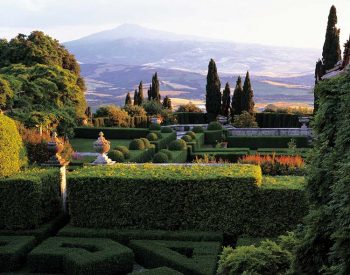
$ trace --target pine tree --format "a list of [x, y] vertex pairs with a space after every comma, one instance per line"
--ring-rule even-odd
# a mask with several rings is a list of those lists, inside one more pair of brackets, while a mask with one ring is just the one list
[[138, 101], [139, 101], [139, 95], [137, 90], [135, 90], [134, 93], [134, 105], [140, 105]]
[[125, 106], [128, 105], [132, 105], [132, 101], [131, 96], [129, 91], [126, 96], [125, 102]]
[[159, 90], [160, 92], [160, 88], [159, 83], [157, 72], [156, 72], [154, 76], [152, 78], [152, 84], [151, 95], [151, 99], [156, 100], [154, 101], [160, 102], [161, 98]]
[[221, 113], [222, 115], [227, 117], [229, 114], [230, 105], [231, 101], [231, 92], [230, 87], [228, 81], [225, 86], [225, 88], [223, 92], [222, 99], [222, 111]]
[[339, 39], [340, 33], [340, 29], [336, 28], [337, 20], [337, 16], [336, 7], [333, 5], [330, 10], [329, 16], [328, 17], [328, 21], [326, 33], [322, 56], [323, 56], [323, 61], [325, 68], [325, 70], [329, 70], [333, 68], [341, 59], [341, 52]]
[[241, 104], [243, 92], [242, 81], [240, 75], [237, 80], [236, 85], [232, 99], [232, 108], [231, 113], [232, 111], [232, 117], [234, 117], [234, 115], [240, 115], [242, 112], [242, 108]]
[[248, 70], [247, 72], [243, 87], [243, 91], [241, 99], [241, 103], [242, 111], [246, 111], [251, 114], [254, 114], [254, 106], [255, 104], [253, 100], [254, 95], [252, 90], [249, 72]]
[[214, 60], [212, 59], [211, 59], [208, 66], [207, 82], [206, 89], [206, 107], [207, 113], [217, 116], [221, 111], [221, 83], [217, 72], [217, 68]]
[[142, 105], [143, 101], [144, 101], [143, 90], [143, 84], [141, 80], [138, 88], [138, 105]]
[[172, 110], [172, 106], [171, 99], [167, 96], [166, 96], [163, 101], [163, 104], [162, 104], [165, 109], [167, 109]]

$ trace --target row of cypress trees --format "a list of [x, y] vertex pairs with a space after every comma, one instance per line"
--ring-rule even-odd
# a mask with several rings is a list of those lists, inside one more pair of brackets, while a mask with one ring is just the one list
[[206, 91], [206, 107], [207, 113], [211, 114], [216, 116], [220, 114], [224, 116], [235, 115], [240, 115], [243, 111], [247, 111], [248, 113], [253, 114], [254, 112], [254, 106], [255, 104], [253, 99], [254, 95], [251, 83], [250, 78], [249, 72], [247, 72], [243, 86], [242, 85], [242, 80], [240, 76], [238, 77], [234, 91], [233, 96], [231, 101], [231, 91], [229, 83], [227, 82], [224, 89], [221, 95], [221, 83], [219, 78], [215, 62], [212, 58], [209, 63], [208, 69]]

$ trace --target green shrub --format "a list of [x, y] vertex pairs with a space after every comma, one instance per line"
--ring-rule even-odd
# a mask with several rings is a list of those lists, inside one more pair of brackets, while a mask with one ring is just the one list
[[153, 132], [157, 135], [158, 139], [162, 139], [162, 137], [163, 137], [161, 133], [157, 131], [158, 132]]
[[220, 257], [218, 270], [218, 274], [261, 274], [265, 275], [278, 274], [285, 274], [290, 267], [292, 256], [290, 252], [284, 249], [276, 243], [270, 240], [266, 240], [261, 242], [260, 246], [257, 247], [253, 246], [241, 246], [234, 249], [230, 247], [225, 247], [222, 254]]
[[123, 244], [128, 244], [130, 240], [165, 240], [184, 241], [199, 242], [203, 241], [212, 242], [223, 242], [223, 232], [190, 231], [180, 231], [158, 230], [127, 229], [104, 229], [100, 228], [96, 229], [92, 228], [87, 228], [75, 227], [71, 225], [66, 225], [63, 229], [59, 231], [58, 236], [72, 237], [89, 238], [108, 238]]
[[185, 135], [180, 138], [186, 142], [191, 142], [192, 141], [192, 137], [189, 135]]
[[132, 155], [129, 160], [129, 162], [134, 163], [143, 163], [150, 162], [153, 158], [155, 154], [155, 149], [153, 145], [151, 145], [151, 147], [147, 149], [140, 151], [135, 151], [138, 153]]
[[[181, 275], [184, 273], [181, 273], [170, 268], [166, 267], [159, 267], [157, 268], [151, 269], [142, 271], [142, 275]], [[129, 275], [140, 275], [140, 272], [134, 272]]]
[[149, 128], [151, 131], [160, 131], [161, 129], [161, 125], [157, 123], [152, 123]]
[[261, 113], [256, 113], [255, 115], [257, 123], [260, 128], [299, 128], [301, 127], [301, 123], [299, 121], [299, 115], [286, 113], [274, 113], [265, 112]]
[[205, 124], [208, 122], [207, 115], [206, 113], [192, 112], [175, 112], [174, 115], [176, 116], [178, 124]]
[[161, 129], [161, 133], [172, 133], [173, 131], [171, 127], [162, 127]]
[[204, 128], [201, 126], [194, 126], [192, 130], [194, 133], [203, 133], [204, 132]]
[[115, 161], [119, 163], [124, 162], [125, 160], [124, 154], [121, 151], [117, 150], [113, 150], [108, 153], [108, 157], [113, 161]]
[[192, 136], [191, 137], [192, 139], [196, 139], [196, 133], [192, 131], [188, 131], [187, 133], [186, 131], [186, 135]]
[[18, 174], [8, 178], [0, 179], [0, 229], [29, 229], [38, 227], [42, 223], [50, 220], [57, 215], [61, 210], [60, 185], [60, 178], [59, 169], [32, 169]]
[[153, 160], [154, 163], [167, 163], [169, 162], [169, 158], [168, 158], [167, 154], [160, 152], [159, 152], [155, 154]]
[[217, 143], [222, 141], [223, 131], [221, 130], [207, 130], [204, 132], [205, 136], [205, 144], [209, 144], [216, 145]]
[[150, 141], [154, 141], [158, 140], [158, 136], [157, 133], [150, 133], [147, 135], [147, 139]]
[[171, 160], [172, 158], [172, 152], [170, 150], [166, 149], [163, 149], [158, 152], [165, 154], [166, 156], [167, 154], [168, 159]]
[[163, 133], [161, 137], [160, 138], [159, 136], [157, 141], [152, 141], [152, 143], [155, 147], [157, 152], [162, 149], [163, 149], [167, 148], [170, 143], [175, 140], [176, 140], [176, 132], [171, 132], [173, 133]]
[[94, 128], [96, 127], [78, 127], [74, 129], [75, 134], [75, 138], [97, 139], [101, 130], [106, 138], [107, 139], [133, 139], [137, 138], [146, 137], [149, 132], [149, 130], [148, 129], [138, 128], [116, 128], [100, 127]]
[[171, 162], [174, 163], [183, 163], [187, 162], [188, 156], [188, 151], [186, 150], [183, 150], [179, 151], [170, 151], [171, 153]]
[[132, 271], [133, 263], [133, 252], [128, 248], [109, 239], [93, 239], [58, 237], [54, 237], [48, 239], [32, 250], [28, 256], [28, 262], [31, 272], [59, 273], [80, 274], [106, 274], [127, 273]]
[[135, 139], [131, 141], [129, 145], [129, 149], [132, 150], [144, 150], [145, 148], [145, 144], [143, 140], [139, 139]]
[[129, 149], [125, 146], [117, 146], [113, 149], [121, 152], [122, 152], [125, 158], [125, 159], [129, 159], [130, 158], [130, 154]]
[[211, 122], [210, 122], [207, 128], [207, 130], [211, 131], [216, 130], [221, 130], [223, 129], [222, 125], [218, 122], [217, 121], [213, 121]]
[[190, 242], [168, 241], [131, 240], [130, 247], [134, 250], [136, 261], [148, 268], [152, 268], [165, 265], [185, 274], [192, 274], [207, 275], [215, 274], [217, 259], [217, 255], [221, 248], [220, 243], [214, 242]]
[[173, 151], [177, 151], [184, 150], [187, 148], [186, 142], [184, 140], [180, 139], [181, 140], [176, 140], [172, 141], [169, 145], [169, 150]]
[[150, 141], [146, 138], [140, 138], [143, 142], [146, 149], [150, 148], [151, 146], [151, 145]]
[[0, 178], [3, 177], [9, 176], [16, 173], [20, 170], [22, 163], [22, 158], [24, 157], [23, 152], [24, 149], [21, 137], [17, 129], [16, 125], [14, 121], [8, 117], [0, 113]]

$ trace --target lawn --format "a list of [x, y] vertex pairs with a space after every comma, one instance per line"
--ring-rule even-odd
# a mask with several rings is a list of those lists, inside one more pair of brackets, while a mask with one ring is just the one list
[[[94, 148], [93, 147], [93, 143], [97, 140], [95, 139], [84, 139], [76, 138], [70, 140], [70, 143], [75, 151], [80, 152], [95, 152]], [[111, 149], [118, 145], [123, 146], [129, 147], [129, 143], [131, 142], [131, 139], [113, 139], [108, 141], [112, 142], [111, 143]]]

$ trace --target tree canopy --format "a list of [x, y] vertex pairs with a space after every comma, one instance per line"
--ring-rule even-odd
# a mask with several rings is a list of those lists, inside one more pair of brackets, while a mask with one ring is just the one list
[[206, 87], [206, 109], [209, 114], [214, 114], [212, 115], [217, 116], [221, 111], [221, 83], [218, 74], [216, 65], [214, 60], [212, 59], [211, 59], [208, 66], [207, 82]]

